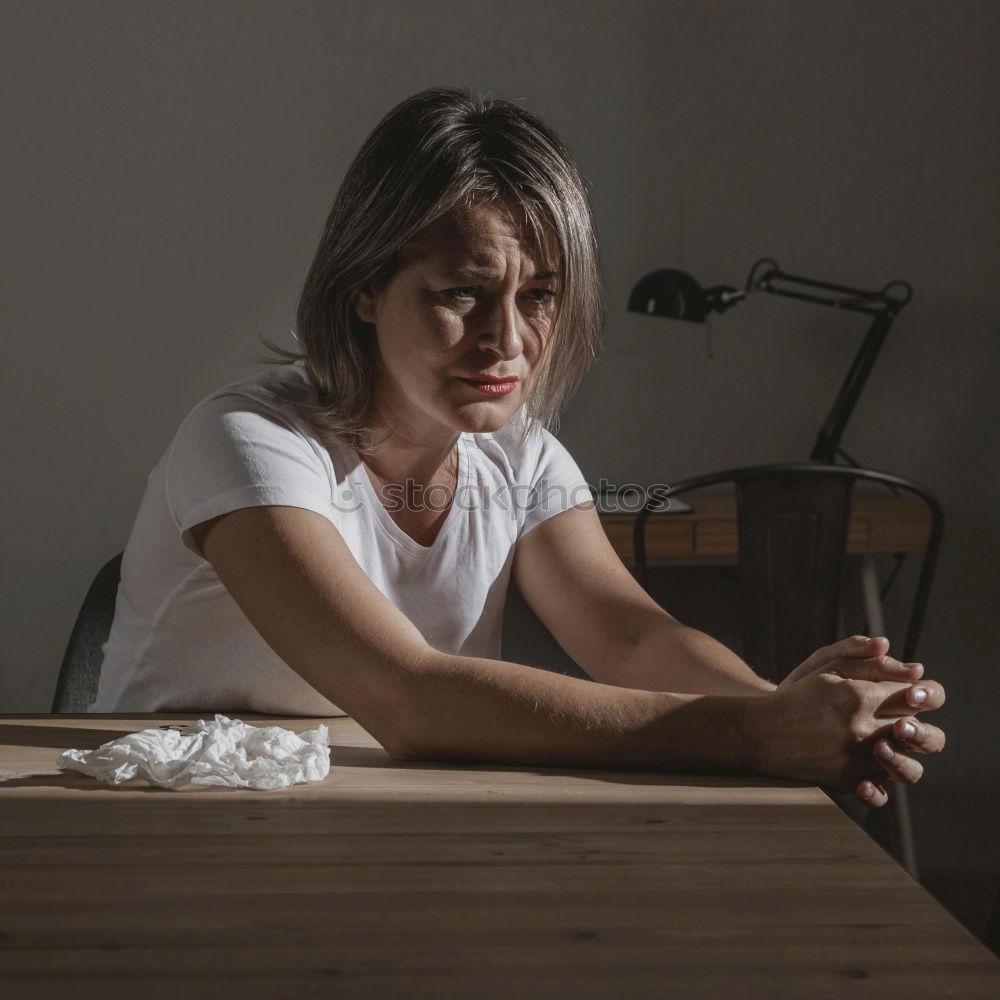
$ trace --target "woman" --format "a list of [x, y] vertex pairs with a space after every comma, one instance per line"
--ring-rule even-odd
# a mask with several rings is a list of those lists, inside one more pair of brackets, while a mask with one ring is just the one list
[[[919, 680], [923, 667], [891, 660], [885, 638], [852, 637], [818, 651], [775, 688], [712, 638], [677, 622], [640, 588], [610, 547], [577, 464], [548, 430], [595, 354], [604, 317], [596, 245], [585, 189], [567, 148], [539, 118], [510, 103], [446, 88], [419, 93], [388, 113], [354, 159], [335, 202], [298, 304], [299, 354], [278, 349], [280, 367], [218, 389], [190, 411], [150, 478], [125, 553], [117, 605], [94, 711], [235, 711], [355, 717], [394, 757], [670, 770], [736, 769], [816, 782], [878, 806], [887, 801], [884, 780], [917, 781], [923, 768], [910, 754], [940, 751], [945, 734], [914, 716], [944, 703], [942, 685]], [[574, 660], [594, 679], [590, 682], [499, 660], [502, 612], [510, 579]]]

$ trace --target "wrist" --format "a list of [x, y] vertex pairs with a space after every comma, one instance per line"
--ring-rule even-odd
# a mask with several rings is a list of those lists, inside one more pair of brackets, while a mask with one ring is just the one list
[[747, 770], [760, 774], [770, 773], [767, 756], [771, 727], [770, 720], [773, 710], [773, 697], [774, 690], [762, 691], [757, 695], [743, 699], [743, 709], [740, 721], [741, 740], [744, 750]]
[[755, 737], [757, 731], [755, 706], [764, 699], [759, 694], [684, 694], [662, 693], [666, 709], [658, 722], [659, 731], [663, 733], [662, 745], [675, 744], [675, 757], [670, 766], [686, 769], [746, 773], [754, 771], [757, 759]]

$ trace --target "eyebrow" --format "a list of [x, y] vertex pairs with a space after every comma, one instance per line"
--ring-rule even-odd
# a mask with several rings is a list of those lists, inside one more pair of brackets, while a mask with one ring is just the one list
[[[481, 280], [488, 281], [496, 278], [497, 272], [490, 268], [479, 267], [470, 265], [446, 268], [445, 273], [456, 278]], [[558, 277], [558, 272], [551, 270], [535, 272], [531, 280], [545, 280]]]

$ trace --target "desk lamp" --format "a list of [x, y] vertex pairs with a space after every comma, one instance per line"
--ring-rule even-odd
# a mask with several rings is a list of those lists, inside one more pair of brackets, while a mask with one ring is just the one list
[[[833, 465], [839, 453], [852, 464], [857, 465], [840, 447], [841, 438], [895, 316], [912, 299], [912, 287], [905, 281], [897, 280], [889, 283], [880, 291], [867, 291], [784, 273], [774, 259], [762, 258], [753, 264], [744, 289], [720, 285], [704, 289], [688, 274], [675, 270], [659, 270], [646, 275], [636, 285], [629, 298], [628, 310], [643, 314], [704, 323], [711, 312], [722, 313], [749, 295], [764, 292], [873, 316], [872, 323], [862, 344], [853, 360], [831, 410], [818, 433], [810, 460]], [[812, 294], [795, 290], [799, 286], [835, 294]], [[900, 285], [901, 294], [889, 295], [889, 289]]]

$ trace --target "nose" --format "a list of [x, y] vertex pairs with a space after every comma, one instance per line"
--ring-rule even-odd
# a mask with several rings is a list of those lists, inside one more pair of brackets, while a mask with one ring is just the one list
[[488, 350], [502, 360], [511, 360], [521, 355], [523, 346], [520, 330], [521, 317], [517, 309], [516, 294], [498, 296], [492, 303], [492, 307], [484, 318], [484, 328], [478, 339], [479, 344], [484, 350]]

